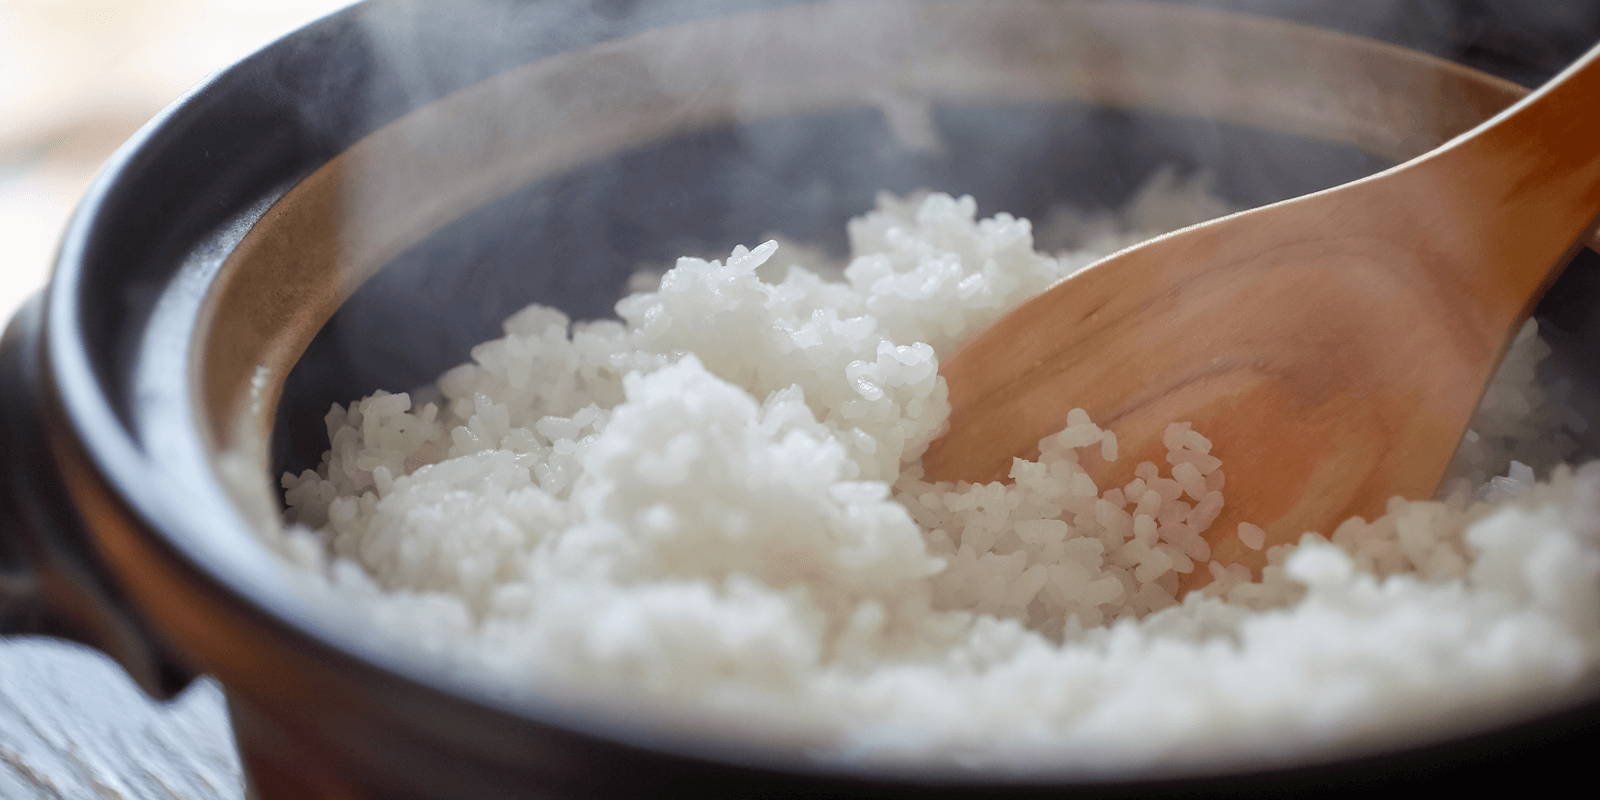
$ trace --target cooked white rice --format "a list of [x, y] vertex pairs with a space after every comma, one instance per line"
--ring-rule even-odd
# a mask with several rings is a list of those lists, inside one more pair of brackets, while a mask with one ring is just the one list
[[[750, 728], [826, 759], [926, 761], [1033, 769], [1116, 769], [1221, 758], [1290, 759], [1364, 748], [1554, 702], [1593, 688], [1600, 657], [1600, 466], [1554, 467], [1543, 483], [1511, 455], [1530, 452], [1542, 470], [1568, 457], [1573, 447], [1561, 398], [1535, 385], [1533, 370], [1544, 351], [1532, 323], [1517, 340], [1455, 468], [1488, 494], [1391, 502], [1388, 515], [1273, 550], [1264, 576], [1212, 561], [1206, 538], [1237, 536], [1259, 549], [1261, 530], [1207, 531], [1225, 501], [1227, 446], [1178, 423], [1167, 430], [1168, 463], [1139, 465], [1130, 484], [1098, 487], [1076, 464], [1080, 450], [1117, 457], [1116, 436], [1074, 410], [1034, 462], [1017, 462], [1012, 485], [927, 484], [917, 461], [949, 413], [938, 359], [1010, 308], [1138, 231], [1140, 203], [1180, 225], [1159, 197], [1196, 190], [1166, 178], [1117, 225], [1060, 218], [1052, 226], [1080, 247], [1057, 257], [1036, 251], [1030, 223], [1003, 214], [978, 220], [972, 198], [891, 199], [848, 226], [853, 258], [836, 281], [795, 264], [775, 275], [772, 242], [719, 261], [687, 259], [616, 306], [621, 321], [571, 322], [555, 309], [530, 306], [437, 383], [438, 404], [381, 392], [327, 415], [331, 449], [319, 470], [284, 477], [291, 526], [275, 539], [291, 558], [390, 637], [524, 691], [580, 695], [635, 713], [721, 731]], [[1179, 575], [1197, 569], [1216, 576], [1206, 590], [1175, 600]]]

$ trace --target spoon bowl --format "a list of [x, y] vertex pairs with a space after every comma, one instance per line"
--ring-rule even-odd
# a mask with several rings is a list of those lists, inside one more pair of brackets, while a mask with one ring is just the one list
[[1600, 201], [1600, 47], [1539, 90], [1467, 134], [1393, 169], [1335, 188], [1187, 228], [1115, 254], [1064, 280], [1007, 315], [943, 364], [952, 410], [948, 431], [922, 458], [930, 480], [1005, 480], [1014, 458], [1036, 456], [1039, 439], [1062, 428], [1068, 408], [1081, 407], [1122, 442], [1123, 459], [1088, 465], [1101, 486], [1131, 480], [1134, 463], [1161, 460], [1163, 430], [1173, 421], [1188, 421], [1217, 443], [1215, 454], [1226, 462], [1226, 507], [1206, 533], [1214, 559], [1261, 568], [1266, 557], [1237, 538], [1237, 524], [1248, 521], [1267, 530], [1266, 546], [1296, 541], [1305, 531], [1327, 531], [1351, 516], [1376, 516], [1391, 496], [1423, 497], [1434, 491], [1516, 327], [1595, 224]]

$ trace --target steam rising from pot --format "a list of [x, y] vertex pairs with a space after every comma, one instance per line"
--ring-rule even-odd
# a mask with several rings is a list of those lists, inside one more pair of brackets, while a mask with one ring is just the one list
[[[1119, 67], [1094, 40], [1003, 21], [1039, 4], [1028, 0], [972, 2], [754, 2], [730, 0], [553, 2], [396, 0], [361, 19], [358, 37], [336, 41], [307, 38], [300, 47], [352, 47], [370, 78], [324, 75], [324, 91], [342, 93], [331, 117], [307, 110], [298, 124], [303, 135], [328, 141], [330, 158], [350, 127], [380, 131], [341, 157], [327, 231], [329, 263], [357, 264], [342, 294], [384, 267], [331, 321], [292, 381], [280, 420], [305, 419], [376, 386], [407, 391], [430, 381], [474, 343], [494, 335], [500, 319], [530, 301], [550, 302], [580, 317], [605, 316], [632, 268], [689, 254], [714, 255], [777, 231], [841, 252], [842, 220], [870, 206], [874, 191], [933, 189], [977, 195], [988, 206], [1043, 220], [1056, 205], [1087, 209], [1121, 206], [1165, 159], [1183, 172], [1204, 168], [1217, 173], [1216, 189], [1239, 206], [1257, 204], [1348, 180], [1383, 165], [1358, 153], [1242, 139], [1239, 129], [1113, 109], [1054, 113], [1065, 70], [1116, 77]], [[1329, 4], [1306, 0], [1211, 0], [1181, 5], [1259, 12], [1399, 41], [1532, 80], [1562, 64], [1600, 12], [1577, 4], [1462, 3], [1448, 2]], [[1227, 54], [1196, 40], [1174, 56], [1174, 78], [1212, 70]], [[316, 461], [318, 430], [280, 442], [279, 466], [298, 467]], [[1091, 91], [1119, 91], [1127, 81], [1086, 82]], [[1217, 103], [1202, 94], [1190, 96], [1197, 114]], [[1061, 66], [1040, 66], [1065, 52], [1078, 54]], [[384, 130], [404, 115], [417, 124]]]

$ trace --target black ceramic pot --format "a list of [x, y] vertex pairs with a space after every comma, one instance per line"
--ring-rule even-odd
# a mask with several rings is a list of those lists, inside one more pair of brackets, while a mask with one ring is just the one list
[[[990, 3], [484, 0], [450, 3], [375, 0], [325, 18], [248, 58], [165, 111], [112, 159], [66, 232], [53, 284], [9, 325], [0, 358], [0, 626], [11, 632], [45, 632], [85, 641], [111, 653], [153, 696], [170, 696], [197, 673], [222, 680], [253, 789], [261, 797], [559, 797], [693, 795], [959, 796], [1228, 794], [1365, 787], [1580, 767], [1599, 741], [1594, 700], [1490, 730], [1457, 731], [1407, 749], [1270, 770], [1229, 763], [1204, 772], [1000, 777], [940, 767], [891, 771], [822, 767], [785, 752], [602, 719], [557, 698], [508, 699], [407, 655], [380, 649], [298, 599], [247, 522], [268, 499], [222, 474], [243, 464], [258, 474], [312, 465], [324, 444], [320, 416], [329, 403], [426, 382], [525, 303], [545, 301], [580, 317], [606, 315], [632, 267], [689, 252], [717, 252], [775, 230], [840, 248], [842, 225], [881, 189], [933, 188], [976, 195], [987, 209], [1034, 216], [1059, 203], [1112, 208], [1162, 165], [1213, 173], [1218, 191], [1241, 205], [1259, 204], [1350, 180], [1422, 151], [1486, 118], [1521, 93], [1514, 85], [1416, 52], [1319, 29], [1181, 4], [1004, 0]], [[1277, 9], [1462, 55], [1524, 80], [1538, 80], [1600, 35], [1571, 33], [1600, 15], [1567, 8], [1546, 37], [1523, 16], [1507, 23], [1485, 4], [1389, 3], [1386, 16], [1355, 19], [1307, 2]], [[1583, 397], [1600, 397], [1600, 271], [1585, 252], [1538, 309]]]

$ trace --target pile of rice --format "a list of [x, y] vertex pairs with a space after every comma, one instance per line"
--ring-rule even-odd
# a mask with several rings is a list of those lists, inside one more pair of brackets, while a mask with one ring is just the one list
[[[327, 415], [330, 449], [319, 469], [284, 477], [290, 524], [273, 539], [297, 565], [391, 638], [520, 690], [566, 696], [709, 731], [745, 730], [829, 760], [933, 762], [1021, 769], [1121, 769], [1225, 759], [1287, 759], [1361, 749], [1559, 701], [1593, 689], [1600, 659], [1600, 466], [1555, 466], [1541, 483], [1510, 447], [1536, 450], [1541, 469], [1570, 456], [1576, 419], [1533, 376], [1544, 347], [1531, 323], [1517, 340], [1454, 470], [1475, 485], [1438, 500], [1392, 500], [1386, 515], [1272, 549], [1264, 575], [1210, 560], [1209, 540], [1236, 536], [1259, 548], [1259, 529], [1207, 530], [1226, 500], [1226, 445], [1178, 423], [1167, 429], [1167, 463], [1132, 465], [1130, 483], [1099, 487], [1076, 463], [1086, 449], [1116, 458], [1116, 436], [1074, 410], [1033, 462], [1016, 462], [1012, 484], [929, 484], [917, 462], [949, 414], [939, 360], [1006, 311], [1107, 250], [1188, 219], [1151, 222], [1185, 186], [1160, 185], [1117, 219], [1056, 218], [1049, 226], [1077, 248], [1055, 256], [1037, 250], [1030, 222], [1003, 214], [980, 220], [970, 197], [889, 198], [849, 225], [849, 266], [804, 268], [770, 242], [717, 261], [688, 258], [616, 305], [620, 319], [573, 323], [555, 309], [531, 306], [419, 396], [380, 392]], [[1215, 580], [1178, 600], [1179, 576], [1200, 569]]]

